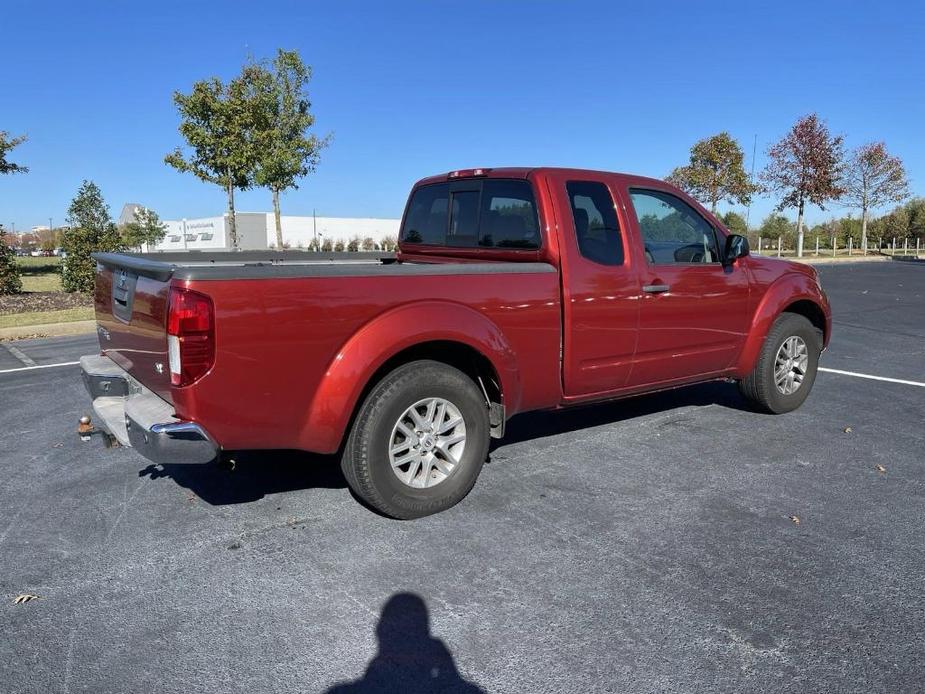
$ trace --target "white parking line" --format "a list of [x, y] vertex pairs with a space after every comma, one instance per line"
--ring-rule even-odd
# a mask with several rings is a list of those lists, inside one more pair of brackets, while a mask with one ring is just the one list
[[19, 372], [40, 369], [44, 369], [76, 365], [80, 363], [79, 361], [73, 361], [67, 362], [53, 364], [49, 364], [30, 366], [8, 369], [0, 370], [0, 374]]
[[30, 357], [14, 346], [4, 342], [3, 345], [8, 352], [26, 366], [36, 366], [37, 364]]
[[908, 380], [884, 377], [836, 369], [822, 367], [818, 367], [819, 371], [855, 377], [865, 379], [915, 386], [925, 387], [925, 382], [920, 382]]

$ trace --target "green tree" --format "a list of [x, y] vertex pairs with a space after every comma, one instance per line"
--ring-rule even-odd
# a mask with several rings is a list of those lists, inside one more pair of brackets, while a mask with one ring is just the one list
[[0, 295], [13, 294], [17, 294], [22, 292], [21, 271], [16, 261], [15, 252], [13, 248], [13, 240], [0, 223]]
[[263, 135], [264, 140], [255, 179], [257, 184], [269, 189], [272, 193], [277, 245], [282, 245], [280, 193], [291, 188], [298, 188], [297, 181], [315, 170], [320, 158], [320, 151], [329, 144], [330, 136], [320, 138], [308, 132], [316, 120], [310, 111], [311, 105], [306, 88], [311, 79], [311, 68], [303, 63], [297, 51], [288, 51], [280, 49], [272, 64], [272, 98], [263, 102], [270, 110], [266, 117], [269, 128]]
[[794, 236], [794, 226], [792, 222], [783, 215], [776, 212], [772, 212], [763, 221], [758, 230], [758, 234], [760, 238], [768, 239], [773, 246], [775, 246], [779, 237], [781, 238], [782, 248], [792, 244]]
[[0, 174], [21, 173], [28, 173], [27, 167], [14, 163], [7, 160], [7, 154], [12, 150], [27, 140], [26, 136], [11, 136], [7, 131], [0, 131]]
[[842, 136], [832, 136], [824, 122], [814, 113], [798, 120], [785, 137], [771, 147], [768, 152], [769, 162], [761, 177], [771, 190], [781, 195], [778, 211], [795, 206], [798, 210], [796, 250], [798, 258], [803, 256], [804, 216], [805, 203], [809, 202], [821, 208], [829, 201], [838, 199], [844, 193], [839, 182], [843, 160]]
[[749, 178], [744, 169], [744, 154], [737, 142], [726, 131], [694, 143], [690, 151], [690, 160], [688, 165], [676, 168], [667, 176], [668, 181], [684, 190], [702, 202], [709, 203], [711, 211], [715, 214], [719, 202], [725, 200], [745, 205], [749, 204], [751, 197], [758, 189]]
[[744, 236], [747, 235], [748, 230], [745, 218], [741, 215], [733, 211], [729, 211], [720, 217], [720, 219], [727, 228], [734, 233]]
[[231, 242], [235, 249], [238, 245], [234, 201], [234, 190], [245, 190], [253, 185], [259, 159], [269, 129], [270, 101], [273, 97], [272, 77], [266, 69], [256, 64], [244, 65], [241, 74], [226, 84], [216, 77], [196, 82], [190, 94], [175, 92], [173, 98], [181, 118], [179, 130], [190, 150], [188, 155], [179, 147], [165, 157], [165, 163], [179, 171], [192, 173], [201, 180], [219, 185], [226, 191]]
[[119, 251], [123, 249], [122, 241], [115, 224], [111, 221], [108, 207], [103, 199], [100, 189], [93, 182], [85, 180], [69, 206], [67, 218], [70, 228], [65, 231], [62, 246], [66, 254], [62, 267], [62, 287], [67, 292], [89, 292], [93, 290], [95, 278], [95, 263], [90, 256], [93, 252]]
[[147, 208], [137, 208], [134, 213], [134, 220], [124, 225], [120, 231], [126, 246], [133, 248], [139, 248], [143, 244], [154, 245], [160, 242], [166, 234], [167, 227], [160, 219], [155, 211]]
[[864, 144], [854, 151], [845, 169], [842, 185], [847, 201], [850, 206], [861, 210], [861, 235], [860, 242], [865, 251], [867, 246], [867, 228], [870, 209], [901, 201], [909, 195], [908, 182], [902, 160], [889, 154], [883, 142]]

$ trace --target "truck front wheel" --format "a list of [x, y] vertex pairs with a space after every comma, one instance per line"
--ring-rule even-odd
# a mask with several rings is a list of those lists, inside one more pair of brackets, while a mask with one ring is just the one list
[[489, 421], [487, 405], [476, 384], [458, 369], [436, 361], [420, 360], [398, 367], [375, 386], [361, 405], [346, 444], [341, 464], [346, 479], [352, 490], [367, 503], [388, 516], [401, 519], [418, 518], [448, 509], [463, 499], [473, 487], [487, 455], [489, 440]]
[[805, 316], [792, 313], [783, 313], [777, 318], [767, 336], [753, 371], [739, 383], [740, 392], [749, 400], [765, 411], [777, 414], [789, 412], [801, 406], [808, 396], [816, 376], [822, 345], [822, 334]]

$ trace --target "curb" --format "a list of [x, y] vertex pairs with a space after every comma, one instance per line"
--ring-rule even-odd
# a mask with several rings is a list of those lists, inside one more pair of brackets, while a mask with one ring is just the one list
[[85, 320], [60, 323], [39, 324], [4, 328], [0, 328], [0, 340], [13, 340], [31, 338], [87, 334], [93, 334], [96, 329], [96, 320]]

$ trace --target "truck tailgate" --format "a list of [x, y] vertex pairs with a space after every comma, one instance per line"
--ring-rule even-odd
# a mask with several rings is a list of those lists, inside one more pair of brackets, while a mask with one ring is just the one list
[[159, 265], [160, 269], [146, 269], [126, 258], [124, 263], [117, 260], [118, 256], [107, 254], [104, 262], [97, 258], [97, 274], [94, 301], [99, 340], [101, 350], [140, 383], [167, 401], [172, 401], [170, 374], [168, 363], [166, 325], [168, 294], [172, 267], [166, 264], [152, 263], [152, 267]]

